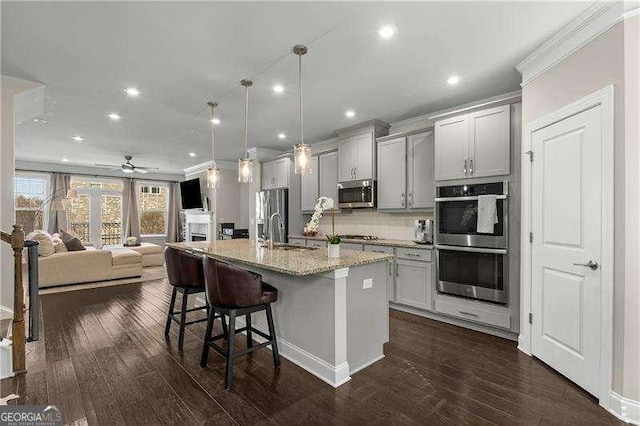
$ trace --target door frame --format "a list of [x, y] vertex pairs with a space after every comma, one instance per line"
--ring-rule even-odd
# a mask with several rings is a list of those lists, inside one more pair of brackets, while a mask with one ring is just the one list
[[[529, 237], [532, 227], [531, 203], [532, 191], [532, 163], [527, 152], [531, 150], [532, 138], [534, 132], [599, 105], [602, 107], [602, 195], [602, 242], [601, 277], [602, 281], [600, 330], [601, 340], [600, 353], [599, 404], [609, 410], [612, 385], [612, 359], [613, 321], [614, 231], [614, 85], [609, 85], [568, 105], [564, 106], [526, 125], [523, 131], [522, 139], [521, 224], [521, 320], [520, 334], [518, 340], [518, 349], [528, 355], [532, 356], [532, 328], [529, 322], [529, 315], [532, 311], [532, 285], [531, 281], [532, 267], [532, 249]], [[532, 158], [535, 162], [535, 151]]]

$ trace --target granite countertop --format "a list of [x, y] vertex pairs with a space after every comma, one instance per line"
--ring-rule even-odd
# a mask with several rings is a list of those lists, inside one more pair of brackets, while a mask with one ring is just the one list
[[221, 240], [201, 242], [167, 243], [166, 245], [174, 248], [201, 253], [222, 260], [240, 263], [289, 275], [302, 276], [332, 271], [338, 269], [353, 266], [374, 263], [394, 259], [393, 255], [341, 249], [340, 258], [334, 259], [328, 259], [327, 249], [321, 248], [316, 249], [294, 248], [290, 250], [275, 249], [271, 250], [264, 247], [257, 247], [255, 240], [237, 239], [235, 240]]
[[[426, 249], [432, 249], [435, 247], [431, 244], [419, 244], [409, 240], [380, 239], [374, 240], [350, 239], [345, 239], [343, 238], [341, 242], [368, 245], [387, 246], [403, 248]], [[308, 239], [315, 240], [326, 240], [326, 236], [322, 235], [318, 235], [314, 237], [310, 236], [296, 235], [289, 235], [290, 238]]]

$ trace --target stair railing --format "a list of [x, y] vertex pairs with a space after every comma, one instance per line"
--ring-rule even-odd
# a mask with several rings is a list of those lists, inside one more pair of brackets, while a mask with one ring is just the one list
[[22, 269], [22, 255], [25, 244], [25, 234], [21, 225], [15, 224], [10, 234], [0, 231], [0, 235], [1, 241], [10, 244], [14, 252], [14, 299], [12, 329], [12, 350], [13, 372], [17, 374], [26, 372], [25, 347], [26, 343], [25, 332], [24, 307], [25, 309]]

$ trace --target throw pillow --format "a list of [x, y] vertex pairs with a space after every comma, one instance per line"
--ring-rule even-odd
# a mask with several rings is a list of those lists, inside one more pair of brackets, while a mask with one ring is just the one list
[[79, 238], [74, 236], [63, 230], [60, 231], [60, 236], [68, 251], [81, 251], [86, 249]]
[[55, 253], [60, 253], [67, 252], [68, 250], [66, 246], [62, 240], [58, 237], [59, 238], [53, 238], [54, 247], [55, 249]]
[[25, 239], [35, 241], [39, 243], [38, 248], [38, 252], [39, 256], [46, 257], [51, 255], [55, 253], [55, 249], [53, 241], [51, 236], [47, 232], [40, 230], [31, 232]]

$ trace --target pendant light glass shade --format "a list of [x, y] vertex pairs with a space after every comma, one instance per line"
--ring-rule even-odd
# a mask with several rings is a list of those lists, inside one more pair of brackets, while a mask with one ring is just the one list
[[214, 109], [216, 108], [218, 104], [213, 102], [208, 102], [207, 104], [211, 109], [211, 136], [212, 158], [213, 163], [211, 168], [207, 169], [207, 187], [211, 189], [215, 189], [219, 188], [220, 184], [220, 172], [216, 165], [215, 152], [215, 134], [214, 123], [213, 121], [215, 117]]
[[312, 172], [311, 165], [311, 146], [304, 144], [299, 144], [294, 146], [294, 152], [295, 174], [303, 175], [307, 175]]
[[207, 170], [207, 187], [211, 189], [216, 189], [220, 188], [220, 171], [216, 167], [212, 167]]
[[304, 143], [304, 125], [303, 102], [302, 69], [302, 56], [307, 53], [307, 48], [302, 45], [297, 45], [292, 48], [294, 54], [298, 55], [299, 92], [299, 110], [300, 132], [300, 143], [294, 146], [294, 168], [295, 174], [302, 175], [308, 175], [312, 173], [311, 164], [311, 150], [310, 146]]
[[245, 133], [244, 137], [245, 141], [245, 156], [243, 159], [239, 159], [238, 164], [238, 182], [243, 183], [253, 183], [253, 161], [248, 156], [248, 119], [249, 97], [249, 87], [253, 84], [251, 80], [243, 79], [240, 84], [245, 87]]
[[238, 182], [243, 183], [251, 183], [253, 180], [253, 160], [246, 158], [238, 160]]

